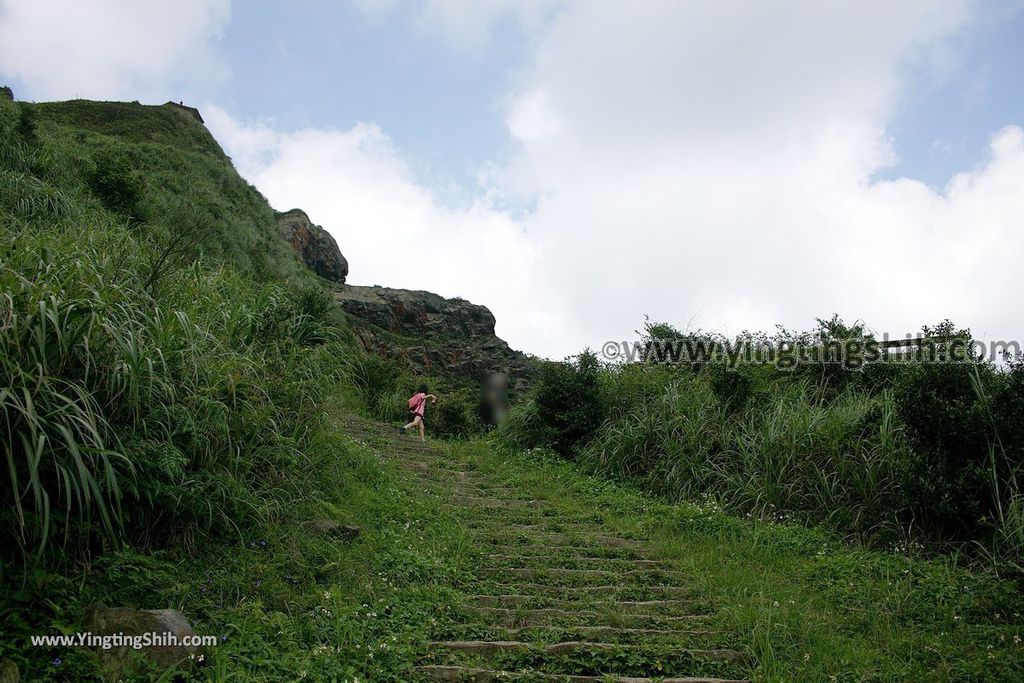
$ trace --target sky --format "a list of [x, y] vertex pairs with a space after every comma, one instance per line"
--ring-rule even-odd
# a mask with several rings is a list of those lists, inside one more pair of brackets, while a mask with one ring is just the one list
[[193, 103], [242, 174], [279, 210], [300, 207], [334, 236], [350, 264], [349, 283], [422, 289], [487, 305], [497, 317], [497, 332], [517, 348], [553, 359], [635, 337], [646, 316], [684, 328], [720, 331], [807, 329], [835, 313], [895, 337], [948, 318], [984, 339], [1020, 340], [1024, 332], [1018, 273], [1024, 254], [1024, 0], [841, 1], [467, 0], [128, 1], [0, 0], [0, 78], [23, 100], [81, 98]]

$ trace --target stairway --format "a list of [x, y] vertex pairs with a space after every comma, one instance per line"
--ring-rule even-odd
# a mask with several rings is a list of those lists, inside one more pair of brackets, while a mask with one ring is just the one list
[[470, 533], [479, 555], [473, 584], [466, 587], [453, 624], [430, 636], [417, 670], [428, 681], [542, 681], [651, 683], [740, 683], [751, 671], [744, 653], [717, 645], [714, 608], [693, 591], [685, 575], [668, 562], [651, 557], [641, 541], [616, 534], [603, 525], [600, 510], [567, 518], [551, 501], [533, 500], [503, 481], [499, 474], [455, 459], [441, 446], [421, 443], [413, 436], [400, 436], [388, 426], [350, 416], [351, 433], [387, 443], [389, 453], [414, 479], [415, 485], [441, 497]]

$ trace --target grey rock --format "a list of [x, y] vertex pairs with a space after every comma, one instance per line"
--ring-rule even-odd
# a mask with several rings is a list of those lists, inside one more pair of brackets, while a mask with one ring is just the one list
[[485, 307], [459, 298], [447, 299], [431, 292], [350, 285], [335, 290], [334, 299], [350, 318], [358, 340], [365, 350], [387, 358], [404, 359], [414, 371], [423, 371], [482, 383], [491, 373], [502, 373], [508, 377], [508, 384], [517, 391], [525, 389], [536, 370], [535, 364], [524, 354], [514, 350], [495, 334], [495, 316]]
[[336, 298], [346, 312], [390, 332], [407, 336], [456, 337], [493, 337], [495, 333], [495, 317], [485, 306], [473, 304], [462, 299], [447, 299], [430, 292], [377, 287], [349, 286], [338, 292]]
[[335, 239], [323, 228], [312, 223], [307, 214], [298, 208], [277, 215], [280, 233], [289, 243], [305, 265], [321, 277], [334, 282], [344, 283], [349, 271], [348, 262], [342, 254]]
[[136, 649], [127, 645], [97, 650], [100, 660], [100, 667], [106, 679], [115, 680], [130, 675], [137, 670], [140, 656], [164, 670], [174, 667], [185, 668], [191, 666], [194, 659], [202, 654], [202, 648], [195, 645], [183, 645], [181, 639], [196, 635], [186, 617], [178, 611], [169, 609], [143, 610], [125, 607], [110, 608], [102, 604], [94, 604], [87, 609], [84, 622], [85, 630], [95, 635], [112, 635], [141, 636], [152, 633], [163, 635], [171, 633], [178, 639], [178, 643], [173, 645], [148, 646]]

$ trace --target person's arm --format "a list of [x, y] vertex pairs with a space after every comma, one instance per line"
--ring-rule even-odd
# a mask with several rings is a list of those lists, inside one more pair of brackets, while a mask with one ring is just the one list
[[436, 403], [437, 399], [437, 397], [431, 394], [427, 394], [426, 397], [426, 398], [430, 398], [432, 403]]

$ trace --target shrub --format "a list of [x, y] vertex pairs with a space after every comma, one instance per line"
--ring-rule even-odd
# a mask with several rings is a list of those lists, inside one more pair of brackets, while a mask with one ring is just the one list
[[917, 364], [907, 368], [896, 384], [895, 395], [898, 414], [905, 425], [913, 448], [912, 464], [908, 471], [907, 485], [917, 524], [939, 536], [959, 540], [975, 538], [993, 509], [994, 498], [989, 475], [989, 456], [990, 430], [983, 408], [972, 386], [972, 366], [946, 364]]
[[540, 433], [548, 446], [564, 456], [570, 456], [574, 448], [589, 438], [605, 418], [607, 405], [600, 378], [602, 370], [596, 355], [588, 350], [577, 356], [573, 362], [551, 363], [544, 366], [541, 372], [535, 397], [535, 403], [540, 422]]
[[721, 363], [715, 363], [707, 366], [706, 370], [712, 390], [729, 412], [736, 412], [744, 408], [753, 395], [754, 389], [754, 381], [748, 372], [741, 368], [731, 369]]
[[438, 394], [438, 402], [427, 410], [427, 427], [431, 435], [450, 438], [458, 438], [467, 437], [481, 432], [483, 427], [479, 413], [479, 393], [470, 387], [456, 388], [442, 384], [436, 385], [429, 383], [432, 393]]
[[139, 218], [139, 206], [142, 189], [142, 184], [134, 170], [126, 152], [115, 146], [103, 146], [92, 156], [92, 166], [88, 173], [87, 179], [90, 189], [106, 208], [127, 218]]

